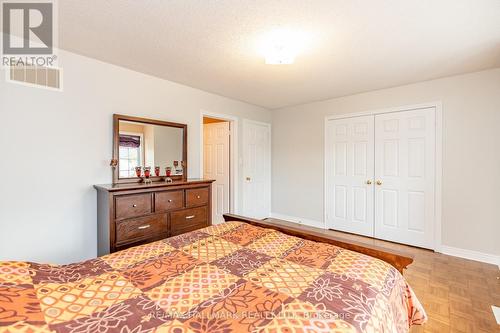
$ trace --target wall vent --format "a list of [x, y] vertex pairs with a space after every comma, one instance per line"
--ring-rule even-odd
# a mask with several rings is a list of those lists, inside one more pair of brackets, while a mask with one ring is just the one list
[[61, 91], [62, 89], [62, 70], [59, 68], [35, 66], [11, 66], [7, 74], [7, 81], [35, 87]]

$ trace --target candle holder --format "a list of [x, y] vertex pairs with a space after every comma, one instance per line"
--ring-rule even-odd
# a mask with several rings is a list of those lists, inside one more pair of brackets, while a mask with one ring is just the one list
[[144, 180], [143, 178], [144, 183], [149, 184], [153, 183], [152, 182], [150, 178], [151, 174], [151, 167], [144, 167]]
[[179, 161], [173, 161], [174, 169], [174, 174], [178, 174], [178, 171]]
[[138, 166], [136, 167], [135, 168], [135, 172], [137, 177], [140, 178], [141, 178], [142, 174], [142, 167]]
[[166, 174], [166, 178], [164, 180], [165, 182], [170, 183], [173, 181], [170, 177], [172, 172], [172, 168], [171, 167], [167, 167], [165, 168]]

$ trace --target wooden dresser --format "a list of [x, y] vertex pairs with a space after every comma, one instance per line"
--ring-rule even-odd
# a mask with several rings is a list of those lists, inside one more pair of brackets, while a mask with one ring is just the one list
[[176, 181], [172, 183], [156, 182], [151, 184], [131, 183], [108, 185], [93, 185], [97, 190], [98, 242], [98, 256], [114, 252], [137, 245], [150, 242], [191, 231], [211, 225], [211, 188], [213, 180], [189, 179], [185, 181]]

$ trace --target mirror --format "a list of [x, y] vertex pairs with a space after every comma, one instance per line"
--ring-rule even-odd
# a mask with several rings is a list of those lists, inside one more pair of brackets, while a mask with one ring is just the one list
[[[114, 160], [117, 164], [114, 168], [114, 182], [139, 182], [145, 179], [145, 167], [150, 167], [150, 180], [155, 181], [161, 181], [168, 177], [172, 179], [187, 179], [186, 171], [187, 163], [187, 151], [186, 147], [187, 125], [134, 117], [115, 115], [114, 126]], [[141, 167], [141, 177], [137, 176], [136, 167]]]

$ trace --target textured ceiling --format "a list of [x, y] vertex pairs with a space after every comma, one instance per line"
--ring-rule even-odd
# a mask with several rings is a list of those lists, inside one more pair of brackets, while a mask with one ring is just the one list
[[[271, 109], [308, 102], [500, 66], [500, 0], [282, 0], [162, 0], [61, 0], [59, 4], [59, 44], [61, 48], [145, 73]], [[262, 35], [273, 29], [282, 27], [305, 32], [310, 38], [309, 45], [297, 58], [293, 65], [266, 65], [255, 44]]]

